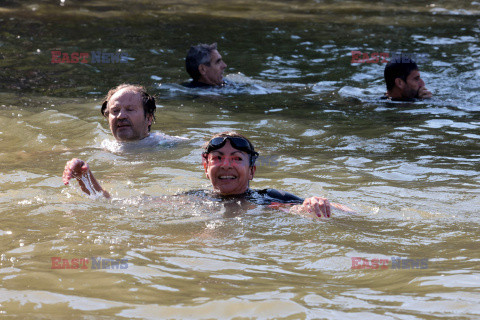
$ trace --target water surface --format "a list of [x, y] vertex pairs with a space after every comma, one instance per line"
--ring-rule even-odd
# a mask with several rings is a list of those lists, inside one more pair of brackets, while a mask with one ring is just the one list
[[[65, 2], [36, 1], [3, 1], [0, 10], [0, 243], [0, 314], [25, 318], [174, 318], [437, 319], [441, 318], [474, 319], [479, 317], [479, 241], [480, 121], [478, 20], [480, 7], [479, 2], [440, 1], [429, 5], [418, 1], [381, 2], [377, 1], [100, 1]], [[356, 216], [336, 211], [333, 219], [313, 221], [268, 208], [254, 207], [233, 216], [219, 205], [186, 200], [172, 200], [171, 194], [210, 187], [200, 165], [200, 147], [211, 134], [225, 130], [237, 130], [250, 137], [264, 158], [259, 162], [253, 188], [275, 187], [303, 196], [320, 195], [356, 209]], [[157, 121], [152, 131], [189, 138], [185, 143], [122, 151], [104, 147], [111, 138], [106, 121], [100, 115], [100, 102], [108, 89], [122, 82], [141, 83], [158, 96]], [[434, 99], [415, 103], [387, 103], [377, 99], [384, 93], [383, 64], [351, 64], [351, 50], [366, 52], [409, 52], [428, 56], [419, 69]], [[216, 42], [228, 66], [226, 77], [235, 85], [217, 90], [191, 91], [178, 84], [189, 80], [184, 70], [184, 58], [190, 44]], [[115, 200], [85, 197], [76, 186], [64, 187], [60, 178], [66, 161], [76, 156], [86, 160]], [[128, 62], [112, 64], [50, 64], [52, 51], [128, 53]], [[128, 259], [127, 269], [52, 269], [51, 257]], [[354, 270], [351, 262], [356, 256], [371, 259], [428, 259], [427, 269]]]

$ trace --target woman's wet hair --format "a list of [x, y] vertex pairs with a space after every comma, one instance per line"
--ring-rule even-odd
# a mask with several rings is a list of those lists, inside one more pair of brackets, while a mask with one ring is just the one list
[[399, 78], [406, 82], [407, 77], [409, 76], [411, 72], [418, 69], [416, 62], [407, 56], [404, 55], [394, 56], [386, 66], [384, 71], [384, 75], [387, 88], [387, 90], [392, 90], [395, 86], [395, 79]]
[[[101, 112], [104, 117], [108, 117], [108, 103], [112, 96], [119, 91], [128, 88], [128, 90], [136, 93], [140, 93], [142, 97], [142, 104], [144, 111], [145, 118], [146, 116], [151, 115], [154, 122], [155, 118], [156, 105], [154, 97], [148, 94], [143, 86], [130, 84], [122, 84], [118, 86], [109, 90], [107, 94], [102, 103]], [[148, 131], [150, 131], [151, 125], [148, 126]]]
[[186, 66], [186, 70], [193, 80], [197, 80], [200, 79], [201, 75], [198, 69], [201, 64], [209, 66], [211, 58], [211, 52], [217, 49], [217, 43], [209, 44], [199, 44], [190, 48], [187, 54], [185, 61]]

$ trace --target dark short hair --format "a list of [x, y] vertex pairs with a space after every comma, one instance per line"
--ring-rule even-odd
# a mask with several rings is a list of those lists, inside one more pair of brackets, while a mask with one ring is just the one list
[[[149, 95], [144, 87], [139, 85], [126, 84], [122, 84], [118, 86], [109, 90], [107, 94], [102, 103], [101, 112], [104, 117], [108, 117], [108, 105], [109, 101], [114, 94], [123, 89], [127, 88], [131, 91], [136, 93], [140, 93], [142, 97], [142, 103], [144, 111], [144, 116], [146, 117], [150, 114], [155, 122], [155, 116], [154, 114], [156, 110], [156, 106], [154, 97]], [[148, 131], [150, 131], [151, 126], [148, 126]]]
[[406, 55], [399, 55], [393, 57], [387, 64], [384, 71], [384, 76], [387, 88], [387, 90], [392, 90], [395, 86], [395, 79], [399, 78], [406, 82], [407, 78], [413, 70], [418, 70], [418, 67], [414, 60]]
[[217, 50], [217, 43], [209, 44], [199, 44], [195, 46], [191, 46], [187, 54], [185, 61], [186, 66], [186, 70], [193, 80], [197, 80], [200, 79], [201, 75], [198, 69], [201, 64], [209, 66], [210, 65], [211, 53], [213, 50]]
[[[210, 142], [211, 141], [215, 138], [220, 137], [237, 137], [245, 139], [248, 143], [252, 151], [255, 151], [254, 147], [250, 140], [246, 137], [245, 136], [234, 131], [226, 131], [214, 135], [204, 144], [203, 149], [206, 151]], [[256, 154], [249, 153], [249, 158], [250, 166], [254, 166], [256, 158], [258, 157], [258, 152], [253, 152]], [[209, 153], [205, 152], [203, 153], [205, 156]]]

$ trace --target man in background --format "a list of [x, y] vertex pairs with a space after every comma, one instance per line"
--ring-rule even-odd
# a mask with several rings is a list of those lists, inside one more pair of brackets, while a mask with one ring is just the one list
[[186, 65], [186, 70], [193, 80], [185, 85], [186, 87], [193, 88], [205, 87], [206, 88], [220, 86], [224, 86], [223, 73], [224, 70], [227, 66], [223, 60], [217, 49], [217, 44], [214, 43], [209, 45], [205, 44], [199, 44], [190, 48], [185, 59]]
[[415, 101], [415, 99], [426, 99], [432, 97], [432, 93], [428, 91], [423, 80], [421, 79], [417, 64], [411, 59], [405, 56], [396, 56], [385, 67], [384, 73], [387, 89], [387, 93], [381, 98], [396, 101]]

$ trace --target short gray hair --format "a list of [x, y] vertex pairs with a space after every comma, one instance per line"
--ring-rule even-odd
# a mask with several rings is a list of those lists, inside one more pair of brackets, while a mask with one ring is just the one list
[[201, 64], [209, 66], [211, 58], [211, 52], [217, 49], [217, 43], [209, 44], [199, 44], [190, 48], [188, 52], [185, 60], [186, 66], [186, 70], [194, 81], [200, 79], [201, 75], [198, 69]]

